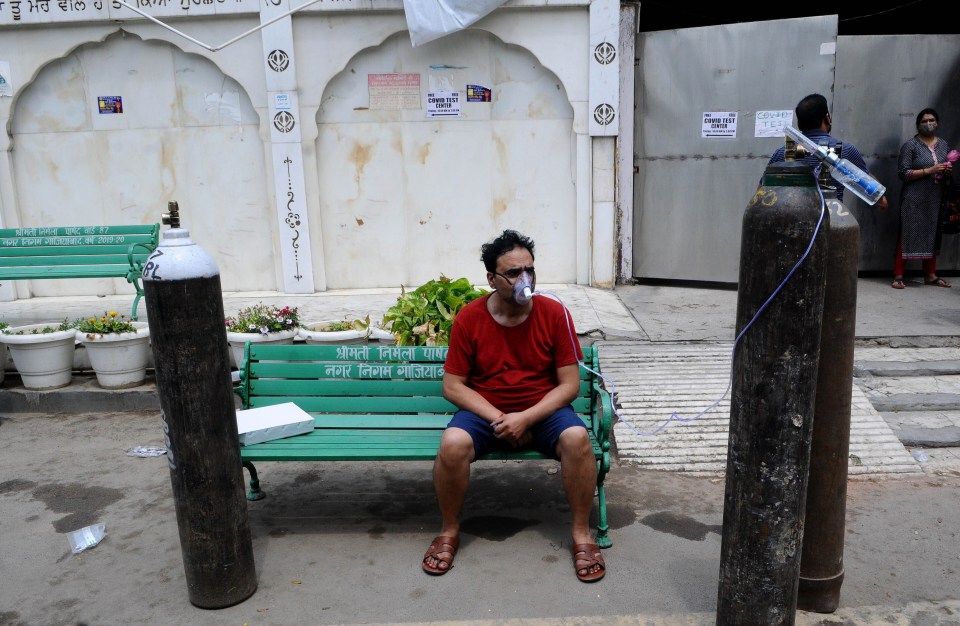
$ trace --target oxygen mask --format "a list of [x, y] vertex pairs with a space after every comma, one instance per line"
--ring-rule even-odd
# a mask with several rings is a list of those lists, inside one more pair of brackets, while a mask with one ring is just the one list
[[524, 270], [513, 283], [513, 297], [515, 302], [520, 306], [527, 304], [533, 298], [533, 284], [531, 274]]

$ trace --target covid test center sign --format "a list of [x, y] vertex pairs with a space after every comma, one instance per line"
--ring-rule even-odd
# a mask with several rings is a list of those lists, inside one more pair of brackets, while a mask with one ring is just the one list
[[704, 112], [702, 120], [701, 133], [701, 138], [736, 138], [737, 132], [738, 112]]

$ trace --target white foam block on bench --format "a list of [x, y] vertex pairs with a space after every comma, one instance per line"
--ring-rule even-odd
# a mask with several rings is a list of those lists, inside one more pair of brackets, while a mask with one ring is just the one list
[[241, 445], [250, 445], [267, 441], [308, 433], [314, 429], [314, 418], [293, 403], [285, 403], [277, 405], [237, 411], [237, 418], [238, 432]]

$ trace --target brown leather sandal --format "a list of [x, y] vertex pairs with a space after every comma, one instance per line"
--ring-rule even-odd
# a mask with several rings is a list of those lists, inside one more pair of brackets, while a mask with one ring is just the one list
[[[442, 575], [448, 572], [453, 566], [453, 562], [459, 543], [457, 537], [445, 536], [441, 535], [434, 538], [427, 550], [423, 558], [422, 567], [425, 572], [432, 575]], [[431, 558], [437, 559], [441, 563], [447, 564], [445, 568], [429, 566], [426, 559]], [[449, 553], [449, 557], [440, 556]]]
[[[603, 578], [605, 574], [605, 563], [599, 547], [596, 543], [587, 543], [573, 545], [573, 555], [576, 575], [579, 580], [583, 582], [594, 582]], [[594, 572], [589, 571], [596, 565], [599, 565], [599, 569]], [[581, 570], [587, 570], [587, 573], [581, 574]]]

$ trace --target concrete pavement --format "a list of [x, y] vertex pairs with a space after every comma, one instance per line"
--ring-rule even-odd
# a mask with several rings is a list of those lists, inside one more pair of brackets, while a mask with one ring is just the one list
[[[5, 539], [0, 590], [0, 624], [351, 624], [355, 623], [522, 624], [706, 624], [714, 622], [724, 479], [718, 471], [659, 471], [630, 454], [622, 424], [616, 432], [619, 460], [608, 479], [613, 547], [605, 553], [610, 573], [597, 585], [578, 584], [570, 570], [567, 509], [553, 463], [486, 463], [475, 468], [464, 518], [464, 540], [453, 571], [438, 579], [423, 575], [417, 563], [439, 524], [427, 463], [363, 464], [265, 464], [260, 470], [267, 499], [249, 504], [259, 589], [249, 600], [228, 609], [206, 612], [188, 604], [166, 462], [161, 458], [133, 458], [123, 452], [136, 445], [163, 445], [156, 409], [150, 406], [150, 384], [138, 391], [145, 406], [111, 411], [101, 392], [101, 409], [86, 405], [97, 391], [88, 376], [78, 376], [69, 391], [32, 398], [34, 413], [11, 412], [2, 406], [20, 393], [15, 376], [4, 382], [0, 403], [0, 532]], [[844, 582], [840, 610], [831, 616], [798, 612], [798, 624], [960, 624], [960, 527], [960, 471], [932, 457], [952, 447], [924, 448], [929, 458], [921, 463], [899, 439], [896, 444], [914, 462], [910, 472], [853, 473], [849, 488]], [[649, 382], [646, 372], [635, 392], [628, 381], [638, 370], [616, 364], [616, 359], [663, 359], [672, 350], [687, 350], [672, 367], [685, 366], [700, 396], [685, 401], [692, 407], [706, 406], [723, 393], [735, 318], [735, 291], [637, 284], [612, 291], [560, 285], [541, 287], [559, 296], [572, 310], [579, 332], [600, 343], [604, 374], [616, 372], [625, 413]], [[913, 393], [951, 395], [960, 340], [959, 288], [949, 290], [915, 285], [897, 292], [883, 279], [860, 279], [857, 388], [870, 379], [866, 402]], [[225, 294], [225, 311], [259, 300], [301, 306], [305, 320], [380, 315], [400, 291], [377, 290], [290, 297], [273, 294]], [[16, 323], [124, 309], [125, 298], [42, 299], [0, 304], [0, 318]], [[91, 550], [71, 556], [64, 532], [97, 522], [107, 525], [107, 539]], [[927, 411], [874, 410], [897, 439], [886, 413], [903, 416], [902, 424], [929, 431]], [[664, 412], [681, 406], [683, 390], [658, 384]], [[917, 362], [937, 379], [928, 390], [915, 374]], [[945, 399], [936, 430], [953, 424]], [[903, 376], [884, 376], [878, 363], [897, 364]], [[671, 424], [655, 439], [666, 442], [682, 430]], [[39, 407], [58, 394], [61, 408], [45, 411]], [[722, 417], [708, 425], [721, 441]], [[693, 450], [692, 443], [673, 443], [675, 451]]]

